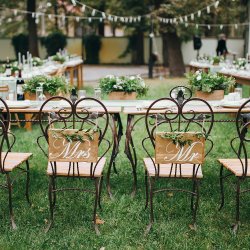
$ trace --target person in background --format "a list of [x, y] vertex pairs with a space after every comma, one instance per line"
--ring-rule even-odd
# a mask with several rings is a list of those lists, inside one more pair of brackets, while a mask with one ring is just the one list
[[221, 34], [220, 36], [219, 34], [219, 38], [217, 48], [216, 50], [217, 56], [223, 56], [225, 57], [228, 53], [227, 47], [226, 44], [226, 38], [225, 34]]

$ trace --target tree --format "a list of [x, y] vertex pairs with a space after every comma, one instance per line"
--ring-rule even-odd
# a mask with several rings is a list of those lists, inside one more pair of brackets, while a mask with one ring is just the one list
[[[29, 12], [27, 15], [28, 27], [29, 34], [28, 32], [29, 40], [29, 49], [30, 53], [34, 56], [39, 56], [38, 47], [38, 41], [37, 30], [37, 26], [35, 20]], [[27, 0], [27, 11], [32, 13], [36, 12], [36, 0]]]

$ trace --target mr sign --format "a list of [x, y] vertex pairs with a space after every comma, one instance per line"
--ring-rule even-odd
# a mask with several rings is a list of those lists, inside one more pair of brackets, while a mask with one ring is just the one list
[[98, 133], [96, 132], [91, 135], [82, 130], [72, 129], [50, 129], [48, 133], [49, 137], [49, 161], [66, 162], [97, 162], [98, 158]]
[[[204, 162], [205, 142], [205, 138], [202, 136], [201, 138], [197, 133], [191, 132], [157, 132], [155, 142], [155, 160], [156, 164], [178, 163], [179, 164], [189, 163], [194, 164], [201, 164]], [[178, 140], [174, 142], [171, 135], [175, 134], [173, 135], [179, 134], [182, 142], [182, 146], [178, 141]], [[172, 137], [175, 138], [175, 136]]]

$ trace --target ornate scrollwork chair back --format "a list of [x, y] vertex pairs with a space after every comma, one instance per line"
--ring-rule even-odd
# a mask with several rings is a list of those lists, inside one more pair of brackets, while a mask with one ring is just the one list
[[[72, 102], [66, 98], [57, 96], [49, 99], [41, 106], [39, 114], [39, 122], [41, 129], [43, 135], [38, 138], [38, 144], [48, 159], [48, 166], [47, 173], [50, 178], [50, 196], [51, 222], [48, 228], [49, 229], [53, 221], [53, 211], [55, 203], [55, 193], [60, 190], [56, 189], [55, 181], [57, 177], [86, 178], [90, 178], [95, 181], [96, 195], [96, 200], [94, 210], [93, 220], [97, 234], [99, 232], [96, 223], [96, 217], [97, 201], [100, 207], [100, 195], [102, 179], [102, 174], [106, 159], [104, 156], [109, 150], [111, 145], [110, 141], [105, 138], [109, 124], [109, 115], [107, 110], [101, 101], [93, 98], [83, 98], [75, 102]], [[44, 148], [41, 141], [42, 137], [46, 139], [48, 146], [48, 154]], [[43, 119], [47, 115], [48, 121]], [[78, 190], [78, 188], [72, 188]]]
[[[174, 95], [174, 89], [170, 93], [171, 98], [162, 98], [153, 102], [147, 110], [145, 118], [145, 123], [148, 136], [142, 140], [142, 144], [149, 158], [144, 158], [145, 172], [146, 196], [146, 208], [148, 205], [148, 199], [150, 198], [150, 208], [151, 210], [150, 223], [146, 231], [149, 231], [153, 222], [153, 193], [160, 192], [154, 190], [155, 181], [159, 178], [188, 178], [193, 180], [193, 187], [192, 191], [175, 189], [175, 191], [181, 191], [191, 193], [191, 208], [193, 212], [193, 224], [195, 225], [199, 194], [199, 180], [202, 176], [201, 166], [204, 161], [204, 159], [211, 150], [213, 146], [213, 142], [208, 138], [212, 130], [214, 119], [213, 111], [210, 105], [204, 100], [197, 98], [191, 98], [191, 92], [186, 88], [180, 86], [175, 89], [177, 91]], [[195, 196], [197, 201], [195, 207], [193, 201]], [[166, 191], [169, 189], [163, 189], [162, 191]], [[148, 192], [151, 194], [148, 198]]]
[[[29, 184], [30, 180], [29, 169], [29, 164], [28, 160], [33, 154], [29, 153], [12, 152], [12, 149], [16, 141], [16, 138], [13, 133], [11, 133], [9, 129], [10, 127], [10, 121], [11, 117], [10, 112], [8, 106], [4, 100], [0, 97], [0, 171], [2, 175], [6, 177], [6, 184], [1, 185], [3, 189], [8, 191], [9, 195], [9, 205], [10, 219], [13, 230], [17, 228], [14, 219], [13, 207], [12, 202], [12, 191], [14, 182], [11, 177], [11, 173], [15, 170], [19, 170], [26, 175], [26, 190], [25, 194], [28, 202], [30, 205], [29, 192]], [[21, 167], [22, 163], [26, 163], [26, 168]]]
[[241, 107], [238, 112], [236, 118], [236, 127], [238, 136], [236, 138], [239, 142], [237, 147], [235, 147], [234, 141], [235, 141], [235, 137], [231, 142], [231, 146], [233, 150], [236, 154], [241, 163], [242, 167], [242, 176], [245, 177], [247, 176], [248, 172], [249, 163], [248, 158], [250, 158], [250, 113], [245, 114], [241, 112], [246, 108], [250, 106], [250, 100], [247, 100]]
[[[249, 189], [241, 190], [241, 183], [250, 177], [249, 165], [250, 161], [250, 113], [244, 112], [244, 109], [250, 107], [250, 100], [247, 100], [239, 109], [237, 113], [236, 120], [236, 126], [237, 136], [231, 140], [231, 148], [235, 154], [236, 158], [222, 159], [217, 159], [221, 165], [220, 170], [220, 182], [221, 202], [219, 210], [223, 208], [225, 200], [224, 197], [224, 182], [227, 178], [232, 177], [236, 177], [236, 188], [235, 186], [236, 194], [236, 221], [233, 226], [233, 231], [235, 234], [238, 230], [240, 223], [240, 194], [245, 193], [249, 191]], [[224, 174], [224, 169], [230, 172]]]

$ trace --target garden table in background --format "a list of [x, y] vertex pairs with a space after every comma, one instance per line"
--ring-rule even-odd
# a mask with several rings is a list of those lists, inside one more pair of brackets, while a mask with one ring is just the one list
[[79, 60], [66, 62], [64, 65], [65, 65], [65, 71], [68, 72], [69, 72], [70, 78], [70, 83], [73, 87], [74, 85], [74, 74], [76, 71], [77, 81], [77, 88], [80, 89], [84, 86], [83, 79], [83, 62], [80, 58]]
[[[117, 155], [119, 151], [119, 145], [122, 135], [122, 125], [120, 115], [122, 109], [117, 104], [110, 107], [106, 106], [108, 112], [110, 116], [110, 126], [112, 133], [113, 144], [111, 156], [109, 163], [107, 175], [107, 189], [110, 196], [112, 196], [111, 192], [110, 183], [110, 178], [112, 166], [114, 167], [114, 171], [116, 172], [115, 164], [115, 160]], [[37, 105], [37, 101], [30, 101], [30, 107], [25, 107], [13, 108], [9, 109], [10, 113], [20, 113], [25, 115], [25, 120], [19, 120], [19, 122], [26, 122], [25, 128], [30, 132], [32, 128], [32, 122], [38, 122], [37, 116], [40, 110], [40, 105]], [[63, 108], [62, 107], [58, 107], [59, 104], [54, 104], [53, 106], [49, 106], [43, 109], [44, 114], [56, 113]], [[104, 109], [99, 109], [95, 107], [89, 107], [87, 112], [101, 114]], [[62, 112], [67, 113], [67, 108], [64, 108], [66, 110]], [[15, 120], [11, 120], [11, 122], [18, 122]], [[21, 104], [19, 100], [15, 102]], [[16, 104], [13, 101], [11, 105]], [[6, 112], [3, 109], [2, 112]], [[46, 122], [47, 120], [43, 120]]]
[[[131, 164], [133, 175], [133, 190], [132, 195], [134, 196], [136, 192], [137, 184], [137, 175], [136, 171], [137, 165], [137, 159], [136, 148], [133, 141], [133, 132], [138, 122], [145, 119], [147, 109], [142, 107], [144, 101], [137, 101], [134, 107], [130, 106], [131, 107], [124, 107], [123, 113], [127, 115], [126, 139], [125, 144], [125, 152]], [[214, 114], [234, 114], [234, 115], [238, 112], [238, 108], [224, 108], [220, 106], [218, 101], [212, 101], [208, 103], [210, 103], [213, 110]], [[194, 106], [188, 105], [183, 113], [190, 114], [194, 111], [201, 114], [209, 114], [208, 109], [204, 109], [204, 107], [200, 106]], [[168, 109], [160, 109], [158, 110], [154, 110], [151, 114], [164, 114]], [[226, 119], [216, 120], [213, 122], [235, 122], [235, 119]], [[242, 112], [246, 113], [250, 113], [250, 106], [249, 108], [242, 110]], [[169, 108], [173, 114], [177, 114], [177, 109], [173, 109]]]

